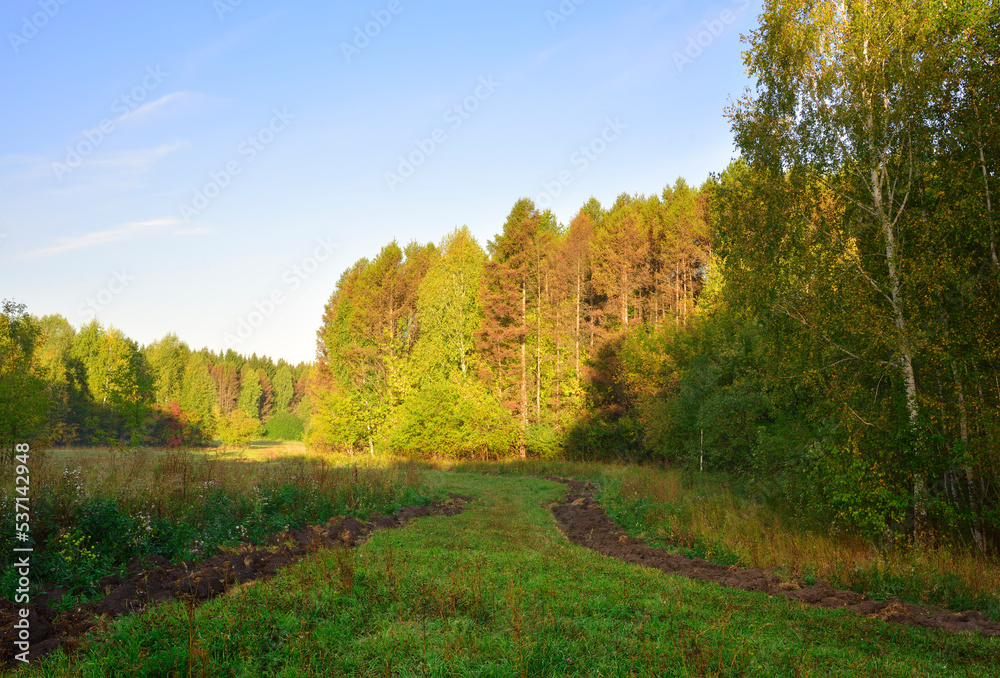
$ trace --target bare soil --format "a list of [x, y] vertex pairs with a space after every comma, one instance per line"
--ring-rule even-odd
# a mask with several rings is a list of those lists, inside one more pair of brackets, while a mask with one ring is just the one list
[[1000, 636], [1000, 625], [977, 611], [958, 612], [906, 603], [894, 597], [880, 603], [855, 592], [837, 589], [822, 579], [810, 587], [801, 579], [784, 580], [775, 573], [776, 569], [745, 569], [717, 564], [698, 558], [691, 558], [649, 546], [640, 540], [631, 537], [611, 520], [592, 496], [596, 489], [592, 484], [571, 479], [548, 477], [569, 486], [569, 491], [565, 498], [550, 508], [563, 532], [572, 543], [629, 563], [651, 567], [662, 571], [741, 590], [756, 591], [810, 605], [831, 609], [845, 609], [860, 615], [915, 627], [939, 629], [955, 632], [967, 631], [989, 636]]
[[[84, 635], [95, 625], [124, 615], [140, 612], [151, 604], [183, 598], [198, 602], [209, 600], [240, 584], [271, 577], [281, 568], [299, 561], [305, 556], [322, 548], [349, 548], [358, 546], [377, 530], [401, 527], [416, 518], [433, 515], [451, 516], [462, 512], [470, 498], [449, 493], [449, 499], [426, 506], [406, 506], [392, 515], [377, 515], [364, 522], [351, 517], [330, 519], [325, 525], [290, 530], [274, 536], [263, 546], [244, 545], [235, 551], [221, 551], [202, 561], [173, 564], [158, 554], [134, 560], [128, 565], [129, 577], [108, 576], [98, 581], [98, 589], [106, 594], [104, 598], [65, 612], [58, 612], [46, 604], [58, 598], [61, 591], [50, 593], [29, 606], [30, 640], [30, 659], [34, 661], [60, 647], [71, 650], [80, 644]], [[0, 672], [15, 668], [15, 615], [22, 606], [3, 600], [0, 604]]]

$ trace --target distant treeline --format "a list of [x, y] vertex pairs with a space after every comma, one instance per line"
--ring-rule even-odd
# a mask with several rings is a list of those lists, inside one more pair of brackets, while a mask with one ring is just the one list
[[254, 355], [248, 358], [229, 351], [222, 355], [204, 349], [194, 352], [173, 333], [143, 348], [116, 328], [93, 321], [77, 330], [62, 315], [32, 317], [22, 305], [6, 300], [0, 320], [0, 435], [7, 451], [17, 442], [31, 441], [57, 445], [120, 445], [187, 446], [207, 444], [217, 435], [225, 442], [243, 443], [255, 435], [287, 439], [301, 439], [309, 407], [306, 392], [309, 368], [306, 364], [294, 365]]

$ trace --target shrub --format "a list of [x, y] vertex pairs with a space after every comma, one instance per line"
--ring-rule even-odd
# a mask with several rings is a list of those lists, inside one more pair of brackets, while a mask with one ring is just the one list
[[240, 409], [236, 409], [221, 418], [218, 427], [218, 434], [223, 443], [227, 445], [242, 447], [248, 447], [250, 442], [261, 435], [263, 431], [260, 422]]
[[267, 438], [278, 440], [301, 441], [304, 434], [304, 424], [303, 420], [293, 413], [287, 412], [277, 412], [265, 423], [265, 433]]
[[526, 433], [526, 447], [529, 454], [544, 459], [553, 459], [560, 455], [562, 448], [562, 442], [557, 431], [545, 424], [528, 426]]
[[167, 405], [158, 405], [152, 410], [150, 432], [146, 439], [147, 443], [155, 446], [170, 447], [176, 448], [182, 446], [202, 446], [208, 443], [203, 424], [198, 416], [182, 410], [178, 403], [174, 402]]
[[384, 442], [395, 450], [416, 456], [483, 457], [499, 457], [509, 454], [515, 449], [519, 435], [515, 422], [495, 397], [479, 384], [472, 382], [454, 383], [449, 380], [429, 383], [408, 396], [399, 409], [398, 424], [386, 427]]

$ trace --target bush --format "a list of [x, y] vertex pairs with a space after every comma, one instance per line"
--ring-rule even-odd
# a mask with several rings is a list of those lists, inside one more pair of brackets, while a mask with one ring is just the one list
[[560, 455], [562, 448], [562, 442], [557, 431], [545, 424], [528, 426], [526, 433], [526, 449], [530, 455], [544, 459], [553, 459]]
[[177, 448], [183, 446], [203, 446], [208, 443], [204, 425], [197, 415], [182, 410], [177, 402], [155, 406], [151, 414], [150, 432], [146, 438], [146, 442], [154, 446]]
[[278, 412], [268, 419], [265, 425], [265, 433], [266, 437], [275, 440], [302, 441], [304, 433], [304, 421], [295, 414], [288, 412]]
[[438, 381], [426, 385], [408, 396], [399, 409], [396, 425], [385, 426], [384, 442], [397, 451], [416, 456], [478, 457], [483, 458], [504, 456], [513, 452], [518, 442], [519, 433], [515, 422], [495, 397], [479, 384], [472, 382], [455, 383], [450, 381]]
[[242, 447], [248, 447], [251, 441], [262, 435], [263, 431], [260, 422], [240, 409], [235, 409], [220, 419], [218, 430], [218, 434], [223, 443], [227, 445]]

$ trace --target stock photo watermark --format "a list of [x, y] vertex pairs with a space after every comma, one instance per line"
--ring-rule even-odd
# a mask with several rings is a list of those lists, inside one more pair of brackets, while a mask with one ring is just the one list
[[199, 215], [231, 184], [234, 178], [242, 173], [246, 166], [254, 162], [261, 151], [271, 144], [280, 133], [286, 130], [290, 122], [295, 119], [295, 115], [288, 112], [286, 107], [279, 110], [275, 108], [268, 124], [239, 144], [236, 151], [240, 158], [231, 160], [221, 170], [209, 173], [210, 180], [200, 188], [196, 188], [190, 203], [183, 203], [178, 206], [181, 218], [186, 222]]
[[345, 59], [349, 63], [371, 44], [372, 40], [378, 37], [392, 22], [394, 17], [399, 15], [404, 8], [400, 0], [391, 0], [384, 9], [376, 10], [371, 12], [372, 20], [362, 25], [355, 26], [353, 39], [350, 43], [341, 41], [340, 48]]
[[59, 181], [63, 180], [65, 176], [80, 167], [83, 163], [123, 122], [143, 105], [150, 93], [157, 89], [168, 75], [160, 66], [146, 68], [142, 81], [128, 92], [114, 99], [111, 104], [111, 111], [119, 116], [115, 119], [104, 118], [94, 127], [81, 131], [82, 139], [74, 145], [66, 145], [64, 162], [52, 162], [52, 169]]
[[22, 23], [19, 32], [8, 32], [8, 39], [15, 53], [19, 52], [20, 48], [38, 35], [39, 31], [46, 27], [49, 23], [60, 11], [62, 6], [66, 5], [72, 0], [39, 0], [37, 4], [40, 9], [29, 16], [22, 17]]
[[737, 19], [750, 5], [750, 0], [734, 0], [735, 10], [729, 9], [721, 10], [714, 19], [702, 21], [698, 30], [689, 34], [687, 41], [683, 49], [674, 52], [672, 56], [674, 66], [681, 72], [703, 54], [706, 49], [725, 33], [728, 27], [734, 23]]
[[547, 10], [545, 16], [552, 30], [555, 31], [558, 25], [567, 21], [576, 12], [578, 7], [584, 4], [588, 0], [562, 0], [554, 10]]
[[253, 335], [255, 331], [264, 325], [289, 298], [289, 294], [297, 292], [309, 277], [313, 275], [321, 266], [331, 258], [340, 246], [328, 236], [317, 240], [317, 244], [311, 253], [285, 271], [281, 277], [281, 285], [276, 287], [267, 295], [254, 301], [253, 310], [238, 318], [233, 331], [225, 333], [223, 338], [228, 348], [237, 348]]
[[[31, 565], [32, 549], [30, 532], [30, 471], [28, 465], [30, 457], [30, 445], [18, 442], [15, 446], [15, 462], [14, 515], [15, 545], [13, 549], [13, 570], [16, 575], [16, 583], [14, 603], [18, 605], [30, 605]], [[30, 641], [30, 610], [26, 607], [20, 607], [17, 612], [16, 621], [13, 625], [14, 639], [13, 646], [18, 651], [14, 657], [17, 662], [29, 663]]]
[[135, 279], [123, 269], [119, 271], [112, 271], [112, 277], [104, 288], [94, 295], [86, 298], [86, 300], [78, 306], [78, 312], [81, 316], [86, 318], [88, 322], [96, 319], [99, 313], [109, 307], [117, 296], [124, 292]]
[[224, 20], [227, 14], [234, 12], [237, 8], [243, 4], [243, 0], [213, 0], [213, 7], [219, 19], [220, 20]]
[[576, 177], [586, 171], [613, 143], [619, 139], [628, 126], [617, 117], [613, 119], [607, 118], [601, 133], [571, 153], [569, 159], [572, 169], [562, 170], [552, 181], [547, 181], [542, 184], [543, 191], [537, 195], [535, 201], [536, 205], [543, 209], [550, 207], [557, 198], [575, 181]]
[[[394, 191], [434, 154], [436, 150], [448, 140], [448, 132], [445, 127], [437, 127], [426, 137], [414, 140], [414, 149], [407, 154], [399, 155], [395, 172], [387, 171], [384, 176], [389, 190]], [[491, 76], [480, 76], [477, 87], [470, 95], [446, 109], [442, 117], [444, 123], [453, 131], [458, 130], [501, 85]]]

